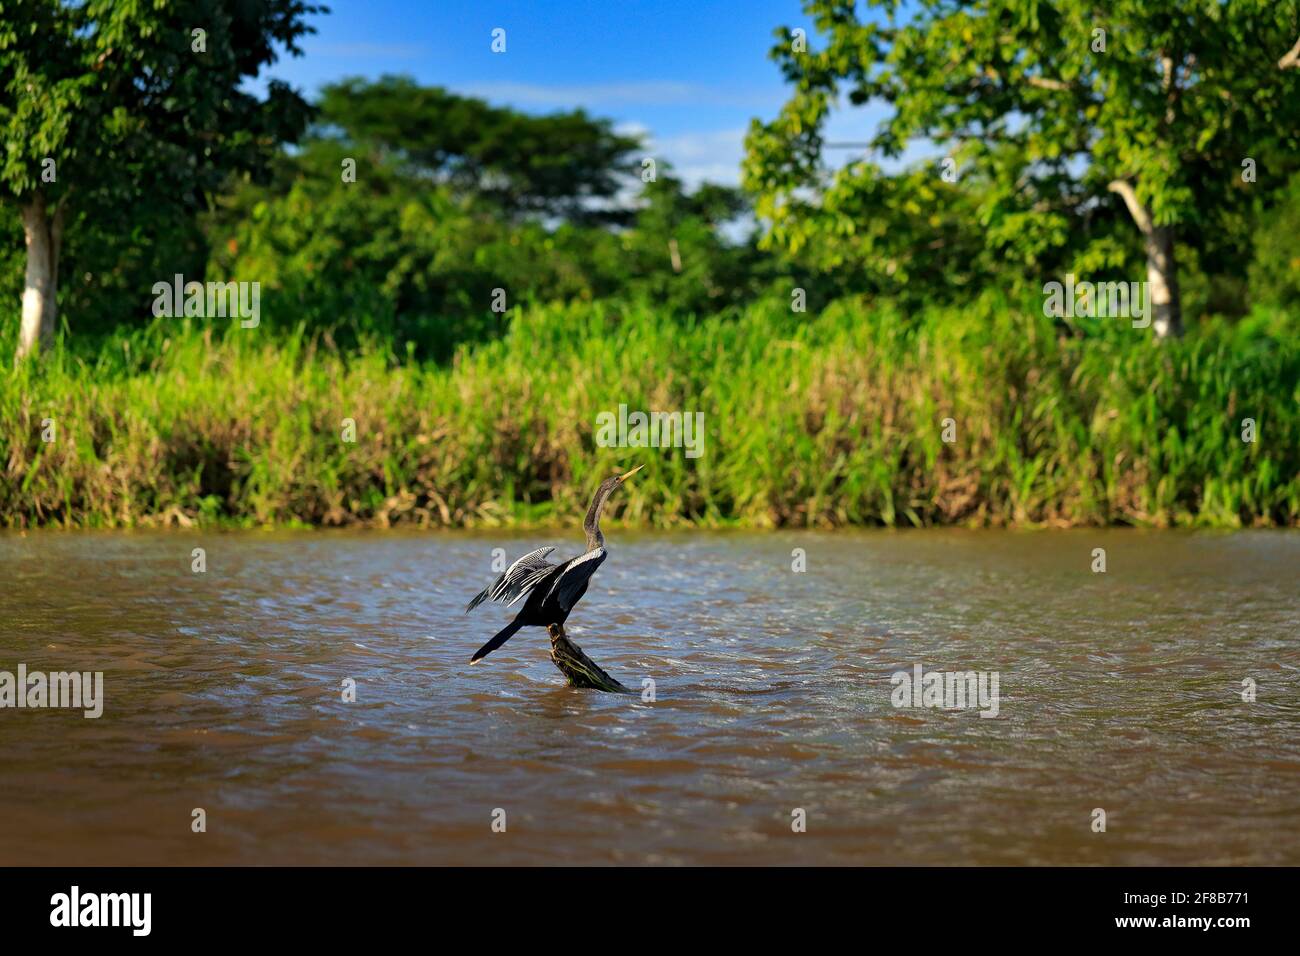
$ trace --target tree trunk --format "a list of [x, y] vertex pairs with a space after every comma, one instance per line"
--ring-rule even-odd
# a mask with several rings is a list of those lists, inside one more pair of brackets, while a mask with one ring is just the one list
[[1278, 62], [1279, 69], [1286, 69], [1296, 67], [1300, 67], [1300, 39], [1296, 43]]
[[1123, 198], [1133, 219], [1143, 236], [1147, 260], [1148, 289], [1150, 294], [1151, 321], [1158, 338], [1181, 335], [1183, 330], [1174, 237], [1170, 227], [1154, 225], [1148, 212], [1139, 201], [1132, 184], [1125, 180], [1117, 180], [1110, 183], [1108, 188]]
[[569, 641], [562, 625], [553, 624], [548, 626], [548, 632], [551, 638], [552, 650], [551, 654], [553, 662], [568, 680], [569, 686], [596, 689], [609, 692], [632, 694], [632, 691], [610, 676], [586, 656], [577, 645]]
[[22, 316], [16, 360], [21, 360], [37, 351], [40, 347], [49, 345], [54, 335], [57, 312], [56, 298], [59, 255], [63, 228], [63, 209], [61, 205], [50, 215], [43, 195], [39, 191], [21, 211], [27, 249], [25, 283], [22, 301]]
[[1158, 338], [1182, 335], [1181, 304], [1175, 253], [1175, 243], [1169, 227], [1155, 227], [1145, 238], [1152, 324]]

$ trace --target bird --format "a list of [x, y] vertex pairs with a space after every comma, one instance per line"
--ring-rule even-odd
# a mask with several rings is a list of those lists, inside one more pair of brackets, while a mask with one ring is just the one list
[[587, 538], [587, 551], [559, 565], [545, 560], [556, 548], [544, 547], [528, 553], [514, 562], [491, 584], [476, 595], [466, 607], [466, 614], [487, 600], [512, 606], [521, 600], [526, 602], [512, 621], [475, 652], [469, 663], [474, 665], [501, 646], [523, 627], [533, 626], [546, 628], [551, 625], [563, 625], [572, 610], [586, 592], [591, 577], [608, 556], [604, 537], [600, 529], [600, 517], [606, 501], [614, 491], [645, 465], [639, 465], [626, 473], [603, 480], [592, 498], [583, 525]]

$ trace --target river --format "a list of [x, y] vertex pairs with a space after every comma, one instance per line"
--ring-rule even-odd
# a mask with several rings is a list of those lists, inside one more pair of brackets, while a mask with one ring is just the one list
[[[494, 548], [514, 557], [548, 543], [563, 557], [582, 551], [580, 535], [386, 532], [0, 533], [0, 672], [103, 672], [102, 716], [71, 708], [0, 708], [0, 864], [1300, 864], [1300, 533], [1272, 531], [1201, 533], [1164, 531], [632, 532], [608, 529], [610, 555], [568, 623], [569, 636], [636, 696], [567, 689], [541, 630], [527, 629], [472, 669], [468, 657], [509, 618], [498, 604], [464, 615], [465, 602], [491, 578]], [[914, 675], [979, 671], [998, 698], [958, 709], [918, 705], [894, 674]]]

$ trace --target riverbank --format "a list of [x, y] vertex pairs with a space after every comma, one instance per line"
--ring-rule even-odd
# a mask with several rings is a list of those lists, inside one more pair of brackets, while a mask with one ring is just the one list
[[[792, 313], [781, 301], [756, 305], [741, 316], [689, 321], [600, 304], [519, 310], [505, 338], [460, 351], [449, 366], [417, 363], [386, 344], [344, 351], [305, 333], [277, 332], [273, 315], [257, 330], [169, 321], [105, 342], [91, 354], [60, 348], [39, 364], [0, 374], [0, 525], [8, 527], [233, 524], [528, 526], [577, 522], [600, 478], [643, 461], [648, 467], [622, 493], [621, 520], [647, 526], [1044, 525], [1252, 526], [1300, 524], [1300, 325], [1294, 317], [1258, 314], [1240, 324], [1203, 323], [1181, 341], [1159, 345], [1121, 320], [1081, 321], [1064, 329], [1034, 310], [986, 297], [974, 306], [907, 316], [887, 307], [831, 306], [818, 315]], [[601, 447], [601, 424], [629, 416], [621, 409], [702, 414], [698, 447]]]

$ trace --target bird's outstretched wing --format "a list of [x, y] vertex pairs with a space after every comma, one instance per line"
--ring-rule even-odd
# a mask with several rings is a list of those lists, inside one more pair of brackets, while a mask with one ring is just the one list
[[600, 547], [572, 559], [564, 565], [552, 584], [549, 596], [553, 596], [561, 608], [567, 612], [571, 610], [596, 570], [605, 559], [607, 554], [605, 548]]
[[545, 560], [555, 547], [544, 547], [529, 553], [518, 559], [490, 585], [474, 597], [466, 608], [466, 614], [485, 600], [501, 602], [511, 605], [528, 593], [547, 573], [553, 571], [557, 566]]

